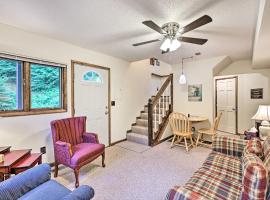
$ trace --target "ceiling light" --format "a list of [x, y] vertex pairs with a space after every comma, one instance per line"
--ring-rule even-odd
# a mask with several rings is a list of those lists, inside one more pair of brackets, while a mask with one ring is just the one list
[[167, 49], [170, 49], [171, 44], [171, 40], [168, 38], [166, 38], [163, 42], [161, 46], [160, 47], [161, 50], [163, 51], [167, 51]]
[[176, 40], [178, 39], [174, 39], [171, 41], [170, 50], [170, 51], [174, 51], [178, 49], [181, 45], [180, 41]]
[[184, 84], [182, 85], [186, 84], [186, 78], [184, 74], [182, 73], [179, 79], [179, 84]]

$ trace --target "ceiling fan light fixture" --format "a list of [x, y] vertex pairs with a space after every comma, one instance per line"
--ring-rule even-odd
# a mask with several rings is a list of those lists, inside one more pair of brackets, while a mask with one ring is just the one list
[[170, 49], [171, 44], [171, 40], [169, 38], [165, 38], [161, 46], [160, 47], [161, 50], [163, 51], [167, 51], [167, 49]]
[[180, 40], [179, 42], [176, 38], [172, 40], [171, 43], [170, 48], [170, 52], [177, 50], [181, 45], [181, 44]]

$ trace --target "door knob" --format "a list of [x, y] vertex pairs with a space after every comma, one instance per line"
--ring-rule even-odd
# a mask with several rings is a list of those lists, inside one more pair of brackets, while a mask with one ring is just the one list
[[105, 111], [105, 115], [108, 115], [110, 113], [107, 111]]

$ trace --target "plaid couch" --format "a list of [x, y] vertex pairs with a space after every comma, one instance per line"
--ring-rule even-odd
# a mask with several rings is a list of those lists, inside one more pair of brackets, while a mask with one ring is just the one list
[[184, 186], [176, 186], [169, 191], [166, 197], [166, 200], [243, 200], [261, 200], [270, 199], [267, 195], [268, 183], [269, 179], [268, 174], [270, 170], [270, 136], [263, 144], [257, 139], [253, 139], [248, 141], [240, 139], [221, 136], [218, 136], [214, 138], [212, 146], [212, 151], [200, 169], [198, 169]]

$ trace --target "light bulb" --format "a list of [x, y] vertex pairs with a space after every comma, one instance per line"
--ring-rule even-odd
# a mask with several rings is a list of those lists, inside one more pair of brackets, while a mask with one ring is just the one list
[[163, 42], [161, 46], [160, 47], [161, 50], [166, 51], [168, 50], [166, 49], [169, 49], [171, 45], [171, 40], [168, 38], [166, 38]]
[[179, 79], [179, 84], [186, 84], [186, 78], [184, 74], [182, 73]]
[[171, 41], [170, 50], [171, 51], [175, 51], [176, 50], [181, 46], [181, 42], [176, 39], [174, 39]]

